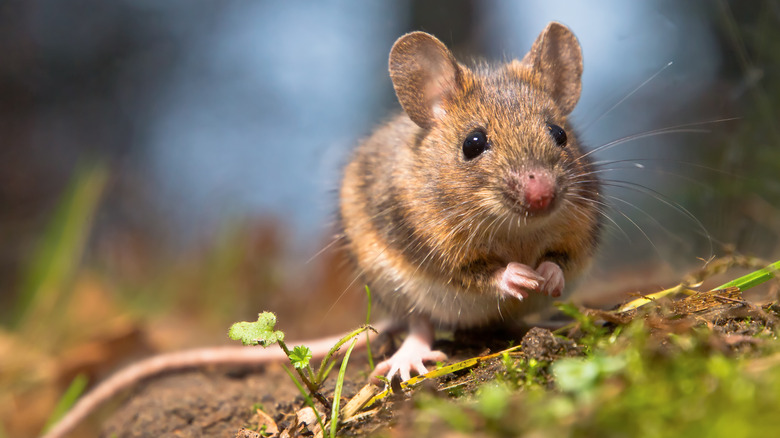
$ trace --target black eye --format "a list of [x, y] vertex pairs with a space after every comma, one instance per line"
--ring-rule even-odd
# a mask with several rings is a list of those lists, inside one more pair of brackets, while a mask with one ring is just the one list
[[558, 146], [563, 147], [567, 144], [567, 136], [565, 131], [559, 126], [554, 124], [548, 123], [547, 126], [551, 136], [552, 136]]
[[489, 146], [486, 135], [483, 131], [475, 130], [469, 134], [464, 141], [462, 148], [464, 156], [466, 160], [471, 160], [477, 157], [487, 150]]

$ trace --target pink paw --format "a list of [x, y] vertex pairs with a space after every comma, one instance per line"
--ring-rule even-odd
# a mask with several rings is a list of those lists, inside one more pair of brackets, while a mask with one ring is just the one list
[[500, 290], [508, 296], [514, 297], [520, 300], [528, 297], [530, 292], [537, 292], [556, 297], [561, 295], [565, 283], [562, 270], [558, 265], [552, 262], [547, 261], [540, 264], [536, 270], [524, 264], [513, 262], [509, 263], [505, 269], [499, 273], [500, 276], [498, 285]]
[[436, 351], [432, 350], [430, 344], [413, 333], [410, 333], [401, 346], [390, 358], [378, 364], [371, 375], [373, 383], [379, 384], [379, 380], [375, 377], [381, 375], [385, 375], [389, 381], [398, 373], [402, 381], [410, 380], [412, 370], [418, 374], [426, 374], [428, 371], [423, 362], [434, 362], [446, 360], [447, 356], [440, 351]]
[[544, 283], [541, 285], [540, 290], [552, 297], [560, 297], [566, 282], [561, 267], [554, 262], [546, 261], [537, 266], [536, 272], [545, 279]]

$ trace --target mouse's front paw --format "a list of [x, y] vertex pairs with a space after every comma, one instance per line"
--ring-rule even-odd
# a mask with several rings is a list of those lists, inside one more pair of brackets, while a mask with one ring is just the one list
[[537, 267], [536, 272], [545, 279], [544, 283], [541, 285], [540, 290], [545, 293], [553, 297], [560, 297], [565, 285], [565, 280], [563, 272], [559, 265], [553, 262], [545, 261]]
[[447, 356], [441, 351], [432, 350], [429, 344], [418, 339], [413, 335], [409, 335], [398, 350], [388, 359], [378, 364], [371, 374], [372, 382], [378, 384], [379, 380], [375, 377], [382, 374], [390, 381], [397, 373], [403, 381], [410, 380], [412, 371], [420, 375], [429, 372], [423, 363], [428, 362], [436, 362], [446, 360]]
[[500, 291], [507, 296], [515, 297], [520, 300], [527, 298], [530, 291], [537, 291], [544, 282], [545, 278], [538, 274], [534, 269], [527, 265], [514, 262], [510, 262], [504, 270], [498, 272], [498, 286]]
[[538, 268], [534, 269], [527, 265], [514, 262], [509, 263], [506, 268], [499, 272], [498, 286], [500, 291], [506, 296], [514, 297], [520, 300], [527, 298], [530, 292], [540, 292], [555, 297], [560, 296], [564, 286], [564, 277], [561, 269], [557, 264], [547, 261], [540, 264]]

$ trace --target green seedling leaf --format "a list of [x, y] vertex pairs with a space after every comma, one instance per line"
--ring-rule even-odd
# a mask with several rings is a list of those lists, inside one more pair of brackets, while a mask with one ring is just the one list
[[309, 366], [309, 362], [312, 357], [312, 352], [310, 348], [305, 346], [296, 346], [292, 351], [289, 357], [290, 361], [296, 369], [304, 369]]
[[259, 314], [256, 322], [246, 322], [246, 321], [234, 323], [230, 328], [228, 334], [231, 340], [239, 340], [245, 345], [259, 345], [267, 347], [283, 340], [284, 336], [283, 332], [274, 330], [276, 320], [276, 316], [270, 312], [264, 312]]

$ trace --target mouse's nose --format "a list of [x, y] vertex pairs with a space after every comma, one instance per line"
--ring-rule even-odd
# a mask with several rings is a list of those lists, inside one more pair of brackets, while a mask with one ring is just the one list
[[542, 215], [549, 212], [553, 207], [557, 191], [557, 183], [555, 177], [549, 170], [537, 167], [514, 172], [511, 172], [507, 180], [507, 194], [518, 203], [527, 214], [532, 215]]
[[524, 204], [529, 213], [537, 214], [546, 212], [552, 204], [555, 197], [556, 189], [556, 185], [554, 177], [547, 171], [540, 169], [531, 169], [519, 175], [523, 196]]

